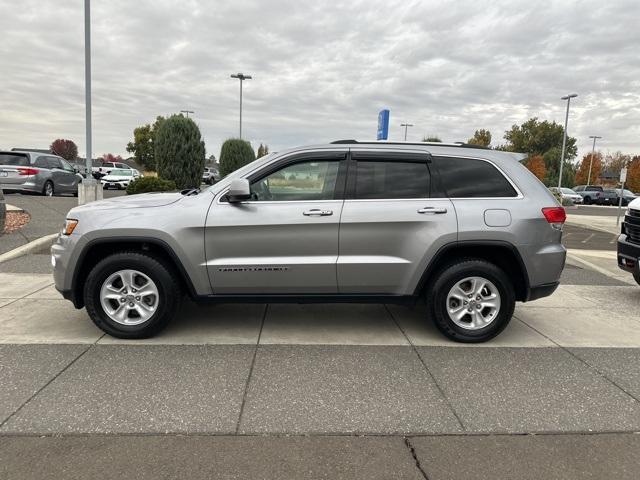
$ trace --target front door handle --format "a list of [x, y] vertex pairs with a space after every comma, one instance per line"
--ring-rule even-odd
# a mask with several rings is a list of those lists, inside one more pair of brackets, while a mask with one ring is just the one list
[[303, 215], [308, 216], [329, 216], [333, 214], [333, 211], [329, 210], [314, 209], [310, 209], [310, 210], [305, 211], [304, 210]]
[[419, 210], [418, 208], [417, 213], [422, 214], [443, 214], [447, 213], [447, 209], [443, 207], [425, 207], [420, 209]]

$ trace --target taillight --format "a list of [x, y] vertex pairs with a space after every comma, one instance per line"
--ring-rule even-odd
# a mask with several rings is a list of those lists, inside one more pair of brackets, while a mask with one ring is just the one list
[[39, 173], [39, 170], [34, 168], [19, 167], [18, 169], [19, 175], [24, 176], [28, 176], [35, 175]]
[[566, 213], [564, 207], [545, 207], [547, 208], [542, 208], [542, 212], [546, 220], [551, 224], [563, 224], [566, 220]]

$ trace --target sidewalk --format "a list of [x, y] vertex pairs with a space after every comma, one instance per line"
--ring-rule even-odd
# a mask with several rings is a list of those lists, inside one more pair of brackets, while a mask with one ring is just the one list
[[[586, 228], [588, 228], [614, 234], [620, 234], [620, 224], [616, 225], [616, 216], [577, 215], [570, 210], [567, 210], [567, 218], [566, 223]], [[627, 207], [623, 208], [621, 213], [620, 222], [624, 221], [624, 213]]]

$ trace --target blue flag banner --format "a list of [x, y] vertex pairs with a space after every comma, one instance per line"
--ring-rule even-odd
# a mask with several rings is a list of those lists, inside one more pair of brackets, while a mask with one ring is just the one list
[[377, 136], [377, 140], [388, 140], [389, 122], [390, 112], [388, 109], [384, 109], [379, 112], [378, 117]]

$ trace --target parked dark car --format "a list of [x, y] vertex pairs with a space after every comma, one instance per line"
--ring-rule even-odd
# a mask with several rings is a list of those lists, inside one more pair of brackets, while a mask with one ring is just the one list
[[618, 187], [615, 191], [618, 198], [618, 200], [622, 194], [622, 206], [626, 206], [631, 202], [637, 198], [639, 197], [629, 190], [626, 189], [622, 190]]
[[615, 205], [618, 197], [614, 190], [605, 190], [602, 186], [592, 185], [579, 185], [573, 188], [574, 191], [583, 197], [583, 203], [587, 205], [593, 204], [602, 205]]

